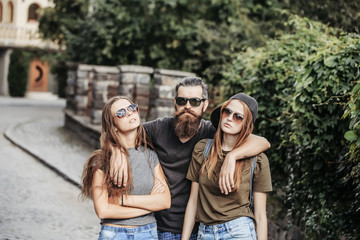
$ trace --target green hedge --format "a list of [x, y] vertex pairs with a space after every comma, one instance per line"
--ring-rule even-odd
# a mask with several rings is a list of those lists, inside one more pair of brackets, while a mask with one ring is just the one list
[[9, 89], [10, 96], [20, 97], [24, 96], [27, 89], [28, 78], [28, 74], [30, 58], [30, 54], [22, 50], [16, 49], [11, 53], [10, 60], [8, 79]]
[[228, 78], [229, 95], [242, 90], [256, 97], [259, 102], [259, 119], [256, 123], [256, 131], [270, 140], [272, 147], [268, 152], [271, 162], [275, 188], [284, 194], [280, 196], [294, 223], [305, 226], [308, 239], [333, 239], [343, 235], [348, 239], [357, 239], [360, 233], [359, 218], [360, 214], [359, 193], [359, 135], [359, 106], [360, 46], [359, 35], [343, 35], [319, 23], [292, 16], [287, 25], [293, 32], [282, 36], [277, 40], [269, 41], [265, 47], [240, 53], [237, 58], [224, 74]]

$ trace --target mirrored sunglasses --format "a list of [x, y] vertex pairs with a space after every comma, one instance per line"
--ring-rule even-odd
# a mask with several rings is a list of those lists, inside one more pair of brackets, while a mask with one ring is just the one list
[[138, 105], [136, 104], [132, 104], [128, 106], [129, 107], [119, 109], [115, 114], [117, 118], [121, 119], [122, 118], [126, 116], [126, 111], [129, 111], [130, 113], [137, 112], [138, 110]]
[[230, 109], [225, 107], [225, 108], [222, 109], [222, 112], [223, 116], [228, 117], [232, 115], [233, 115], [232, 117], [235, 123], [240, 123], [243, 119], [243, 117], [240, 113], [234, 112]]
[[200, 106], [201, 102], [206, 100], [207, 99], [194, 98], [190, 98], [176, 97], [175, 100], [176, 100], [176, 104], [180, 106], [182, 106], [186, 105], [189, 100], [190, 105], [194, 107], [196, 107]]

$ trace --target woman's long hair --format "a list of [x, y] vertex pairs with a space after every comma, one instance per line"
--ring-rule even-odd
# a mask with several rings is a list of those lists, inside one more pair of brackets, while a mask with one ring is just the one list
[[[129, 98], [121, 96], [110, 98], [105, 105], [102, 112], [102, 127], [100, 139], [100, 144], [101, 148], [93, 152], [85, 164], [82, 176], [82, 190], [80, 194], [82, 198], [92, 198], [92, 190], [91, 188], [94, 174], [97, 169], [101, 169], [105, 174], [105, 183], [110, 197], [117, 197], [131, 193], [133, 186], [133, 180], [130, 165], [128, 160], [129, 154], [127, 150], [124, 146], [119, 137], [119, 132], [114, 121], [114, 117], [111, 112], [112, 104], [121, 99], [129, 101], [131, 105], [133, 102]], [[128, 176], [128, 184], [124, 187], [118, 187], [114, 185], [110, 177], [110, 160], [112, 152], [111, 150], [117, 148], [119, 149], [121, 153], [126, 156]], [[137, 133], [135, 141], [135, 148], [142, 146], [145, 148], [146, 155], [148, 154], [147, 147], [154, 149], [141, 123], [137, 129]]]
[[[216, 178], [219, 178], [218, 173], [215, 173], [215, 167], [216, 167], [218, 160], [223, 160], [223, 155], [222, 144], [223, 136], [224, 132], [222, 130], [220, 125], [223, 117], [222, 110], [229, 105], [231, 101], [239, 101], [243, 106], [244, 110], [244, 114], [242, 122], [241, 121], [242, 126], [240, 131], [238, 135], [237, 141], [234, 149], [242, 145], [246, 140], [248, 136], [252, 133], [254, 125], [253, 123], [252, 116], [251, 112], [249, 108], [242, 100], [233, 99], [225, 102], [222, 106], [220, 111], [220, 115], [219, 124], [216, 131], [212, 145], [211, 151], [201, 169], [202, 173], [207, 173], [209, 180], [215, 174]], [[236, 161], [235, 174], [234, 179], [234, 183], [235, 189], [239, 187], [241, 179], [241, 172], [244, 161]]]

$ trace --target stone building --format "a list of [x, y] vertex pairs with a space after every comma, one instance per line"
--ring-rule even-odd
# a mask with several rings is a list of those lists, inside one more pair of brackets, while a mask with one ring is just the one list
[[[40, 39], [38, 31], [39, 22], [38, 21], [41, 13], [41, 9], [51, 6], [51, 1], [47, 0], [0, 0], [0, 95], [9, 95], [9, 89], [7, 80], [10, 61], [10, 56], [13, 50], [18, 48], [25, 49], [32, 49], [36, 48], [45, 49], [50, 48], [54, 49], [56, 46], [50, 42], [46, 42]], [[43, 68], [45, 66], [38, 66], [35, 69]]]

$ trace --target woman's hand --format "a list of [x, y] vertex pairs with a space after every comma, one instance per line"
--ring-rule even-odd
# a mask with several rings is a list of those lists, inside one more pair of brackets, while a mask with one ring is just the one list
[[128, 166], [125, 154], [121, 152], [120, 151], [117, 147], [111, 146], [110, 171], [110, 176], [113, 183], [119, 187], [124, 187], [127, 185], [128, 177]]

